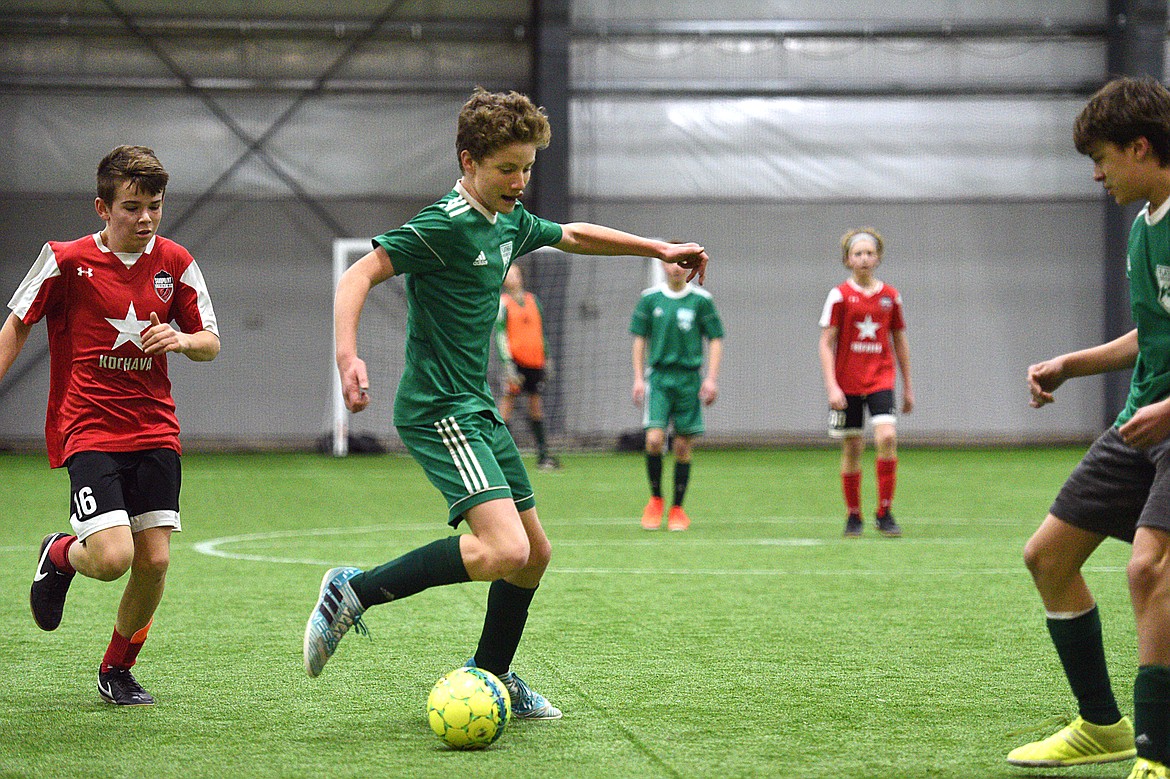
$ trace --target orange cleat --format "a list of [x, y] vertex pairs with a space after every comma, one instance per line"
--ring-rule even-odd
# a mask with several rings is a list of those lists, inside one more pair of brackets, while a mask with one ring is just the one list
[[658, 530], [661, 525], [664, 506], [664, 502], [662, 497], [651, 497], [649, 501], [644, 509], [641, 521], [642, 528], [646, 530]]
[[690, 524], [690, 520], [681, 505], [675, 505], [670, 508], [667, 523], [668, 530], [673, 531], [683, 531], [688, 529]]

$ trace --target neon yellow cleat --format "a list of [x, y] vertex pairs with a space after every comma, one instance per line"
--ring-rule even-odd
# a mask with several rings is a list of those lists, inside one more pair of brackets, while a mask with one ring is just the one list
[[1155, 761], [1151, 761], [1143, 758], [1138, 758], [1128, 779], [1170, 779], [1170, 770], [1164, 765]]
[[[1059, 767], [1076, 765], [1105, 763], [1129, 759], [1136, 755], [1132, 722], [1128, 717], [1124, 717], [1116, 724], [1105, 726], [1089, 723], [1078, 716], [1067, 726], [1047, 738], [1014, 749], [1007, 755], [1007, 762], [1014, 765], [1033, 767]], [[1170, 779], [1170, 775], [1149, 774], [1150, 777], [1165, 776]]]

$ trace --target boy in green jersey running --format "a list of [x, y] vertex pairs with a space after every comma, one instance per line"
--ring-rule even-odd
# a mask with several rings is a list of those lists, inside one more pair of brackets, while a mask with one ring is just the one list
[[370, 288], [397, 274], [404, 274], [408, 308], [405, 365], [394, 404], [394, 423], [406, 447], [447, 500], [449, 525], [466, 521], [471, 532], [442, 538], [368, 571], [344, 567], [327, 570], [304, 634], [304, 667], [311, 678], [317, 676], [350, 626], [365, 630], [360, 617], [366, 609], [437, 586], [473, 580], [491, 582], [481, 638], [470, 663], [499, 676], [510, 691], [513, 713], [524, 719], [554, 719], [562, 713], [512, 673], [511, 664], [526, 623], [530, 603], [550, 559], [551, 546], [538, 518], [533, 491], [515, 444], [497, 410], [487, 382], [488, 357], [504, 274], [517, 257], [546, 245], [578, 254], [651, 256], [689, 269], [702, 282], [708, 258], [702, 246], [654, 240], [589, 223], [557, 224], [530, 214], [520, 203], [539, 149], [549, 146], [551, 132], [546, 116], [525, 95], [477, 90], [459, 113], [456, 146], [461, 175], [453, 190], [405, 224], [374, 239], [372, 251], [350, 266], [338, 284], [334, 309], [337, 359], [346, 406], [356, 413], [367, 407], [372, 396], [365, 363], [357, 355], [357, 325]]
[[[1060, 490], [1049, 513], [1025, 547], [1025, 561], [1045, 606], [1049, 632], [1079, 707], [1079, 717], [1051, 737], [1012, 750], [1007, 762], [1025, 766], [1065, 766], [1137, 758], [1130, 779], [1170, 778], [1170, 552], [1170, 348], [1170, 117], [1170, 91], [1153, 79], [1118, 78], [1093, 95], [1074, 123], [1075, 148], [1092, 159], [1094, 177], [1119, 204], [1148, 201], [1129, 231], [1127, 265], [1135, 329], [1108, 343], [1058, 356], [1029, 367], [1027, 376], [1033, 408], [1054, 402], [1054, 392], [1066, 379], [1133, 368], [1128, 400], [1114, 424], [1096, 440]], [[1114, 697], [1105, 661], [1100, 616], [1080, 569], [1106, 537], [1116, 537], [1134, 545], [1127, 570], [1138, 638], [1138, 669], [1134, 685], [1134, 720], [1122, 716]]]

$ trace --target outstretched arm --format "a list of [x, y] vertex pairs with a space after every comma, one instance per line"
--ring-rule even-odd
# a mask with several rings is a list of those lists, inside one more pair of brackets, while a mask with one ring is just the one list
[[691, 270], [687, 280], [698, 278], [699, 284], [703, 284], [708, 257], [703, 247], [694, 243], [677, 244], [655, 239], [646, 238], [592, 223], [576, 222], [562, 225], [562, 240], [554, 247], [570, 253], [613, 256], [628, 255], [655, 258], [680, 265]]
[[23, 348], [32, 327], [26, 324], [12, 312], [0, 329], [0, 380], [5, 375]]
[[394, 275], [393, 265], [385, 249], [380, 246], [353, 264], [346, 270], [338, 284], [334, 302], [334, 323], [337, 367], [340, 373], [344, 399], [348, 410], [357, 413], [369, 405], [369, 382], [365, 363], [357, 355], [357, 332], [361, 313], [370, 289]]

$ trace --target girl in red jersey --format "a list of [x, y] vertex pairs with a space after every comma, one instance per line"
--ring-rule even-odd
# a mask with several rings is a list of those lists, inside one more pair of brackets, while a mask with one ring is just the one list
[[864, 449], [864, 413], [867, 408], [873, 424], [879, 501], [876, 519], [877, 531], [890, 538], [902, 535], [891, 511], [897, 468], [896, 436], [895, 361], [902, 375], [903, 391], [901, 413], [911, 413], [915, 401], [910, 376], [910, 361], [900, 296], [896, 289], [873, 276], [883, 256], [884, 242], [878, 231], [868, 227], [849, 230], [841, 239], [843, 263], [851, 272], [851, 277], [830, 291], [822, 313], [819, 352], [830, 411], [830, 436], [842, 439], [841, 476], [847, 511], [846, 538], [860, 537], [863, 526], [860, 511], [861, 455]]

